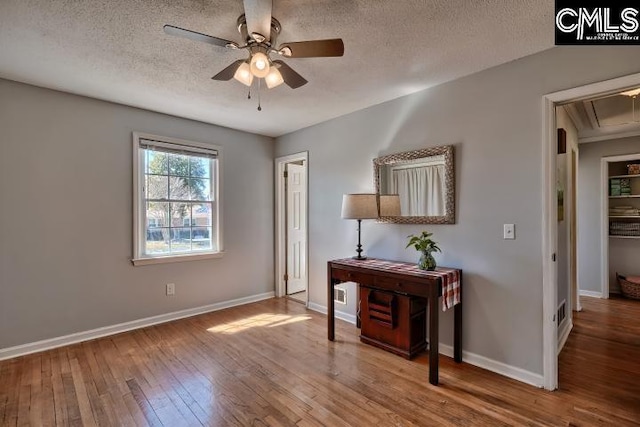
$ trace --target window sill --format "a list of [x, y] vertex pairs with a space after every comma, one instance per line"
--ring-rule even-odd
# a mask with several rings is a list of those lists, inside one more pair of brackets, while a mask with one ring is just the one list
[[195, 254], [176, 255], [153, 257], [132, 259], [131, 261], [134, 266], [140, 266], [156, 264], [172, 263], [181, 262], [202, 260], [207, 259], [222, 258], [224, 254], [224, 250], [220, 252]]

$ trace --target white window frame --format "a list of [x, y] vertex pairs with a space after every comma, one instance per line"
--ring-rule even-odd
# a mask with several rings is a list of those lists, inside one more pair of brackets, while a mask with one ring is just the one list
[[[222, 169], [223, 155], [221, 146], [137, 132], [133, 132], [133, 253], [132, 262], [135, 266], [217, 258], [221, 258], [224, 253], [223, 246], [222, 213]], [[216, 231], [217, 240], [216, 244], [217, 250], [181, 254], [157, 255], [149, 255], [143, 253], [146, 234], [146, 209], [143, 205], [144, 201], [143, 185], [144, 181], [144, 160], [143, 151], [140, 147], [140, 140], [149, 140], [186, 147], [187, 152], [191, 147], [195, 152], [199, 149], [214, 150], [218, 151], [216, 166], [212, 171], [212, 191], [217, 212], [212, 226]]]

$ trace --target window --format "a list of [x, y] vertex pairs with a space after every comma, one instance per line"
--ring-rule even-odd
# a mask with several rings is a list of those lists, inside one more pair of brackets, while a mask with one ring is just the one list
[[134, 244], [135, 252], [133, 261], [135, 265], [210, 257], [221, 253], [220, 222], [219, 213], [220, 207], [218, 178], [220, 157], [220, 147], [211, 145], [138, 134], [134, 134], [134, 205], [136, 205], [134, 223]]

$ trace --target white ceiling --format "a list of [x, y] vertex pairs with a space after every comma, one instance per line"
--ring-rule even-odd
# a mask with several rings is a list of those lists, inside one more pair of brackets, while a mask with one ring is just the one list
[[0, 77], [270, 136], [277, 136], [534, 53], [554, 46], [553, 0], [273, 0], [273, 15], [283, 25], [279, 43], [338, 37], [344, 40], [346, 56], [339, 58], [285, 59], [287, 63], [310, 82], [295, 91], [284, 85], [261, 93], [263, 111], [256, 111], [257, 99], [247, 100], [247, 88], [234, 80], [227, 82], [212, 81], [211, 77], [235, 60], [246, 56], [246, 51], [234, 51], [163, 34], [162, 26], [167, 23], [230, 40], [241, 42], [235, 23], [244, 8], [240, 0], [0, 0]]

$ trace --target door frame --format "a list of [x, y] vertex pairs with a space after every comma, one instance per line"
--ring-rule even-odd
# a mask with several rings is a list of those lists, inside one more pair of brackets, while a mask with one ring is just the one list
[[275, 160], [275, 210], [275, 291], [276, 297], [282, 297], [286, 296], [286, 284], [284, 278], [286, 266], [286, 196], [284, 172], [287, 164], [295, 162], [304, 161], [305, 167], [306, 196], [305, 207], [306, 213], [305, 217], [306, 243], [305, 247], [306, 271], [305, 287], [307, 292], [305, 305], [308, 306], [309, 300], [309, 170], [308, 151], [305, 151], [285, 156], [277, 157]]
[[571, 256], [570, 263], [570, 284], [571, 306], [569, 312], [569, 317], [572, 322], [573, 319], [573, 311], [580, 312], [582, 308], [580, 300], [579, 281], [578, 249], [579, 245], [579, 237], [577, 232], [578, 228], [578, 199], [577, 195], [578, 185], [579, 169], [578, 152], [577, 147], [571, 148], [570, 155], [571, 153], [572, 176], [571, 206], [570, 243], [571, 247], [570, 252]]
[[557, 250], [557, 216], [556, 171], [557, 135], [555, 109], [555, 105], [622, 91], [640, 86], [640, 73], [634, 74], [544, 95], [542, 99], [542, 183], [543, 187], [542, 196], [542, 256], [543, 278], [543, 315], [542, 319], [543, 335], [543, 367], [544, 389], [553, 390], [557, 389], [558, 383], [557, 327], [556, 323], [557, 295], [557, 265], [552, 258]]
[[601, 273], [602, 293], [601, 298], [608, 299], [610, 290], [609, 261], [609, 215], [608, 211], [609, 205], [609, 163], [615, 162], [635, 160], [640, 160], [639, 154], [624, 155], [610, 156], [601, 158], [601, 186], [600, 188], [601, 196]]

